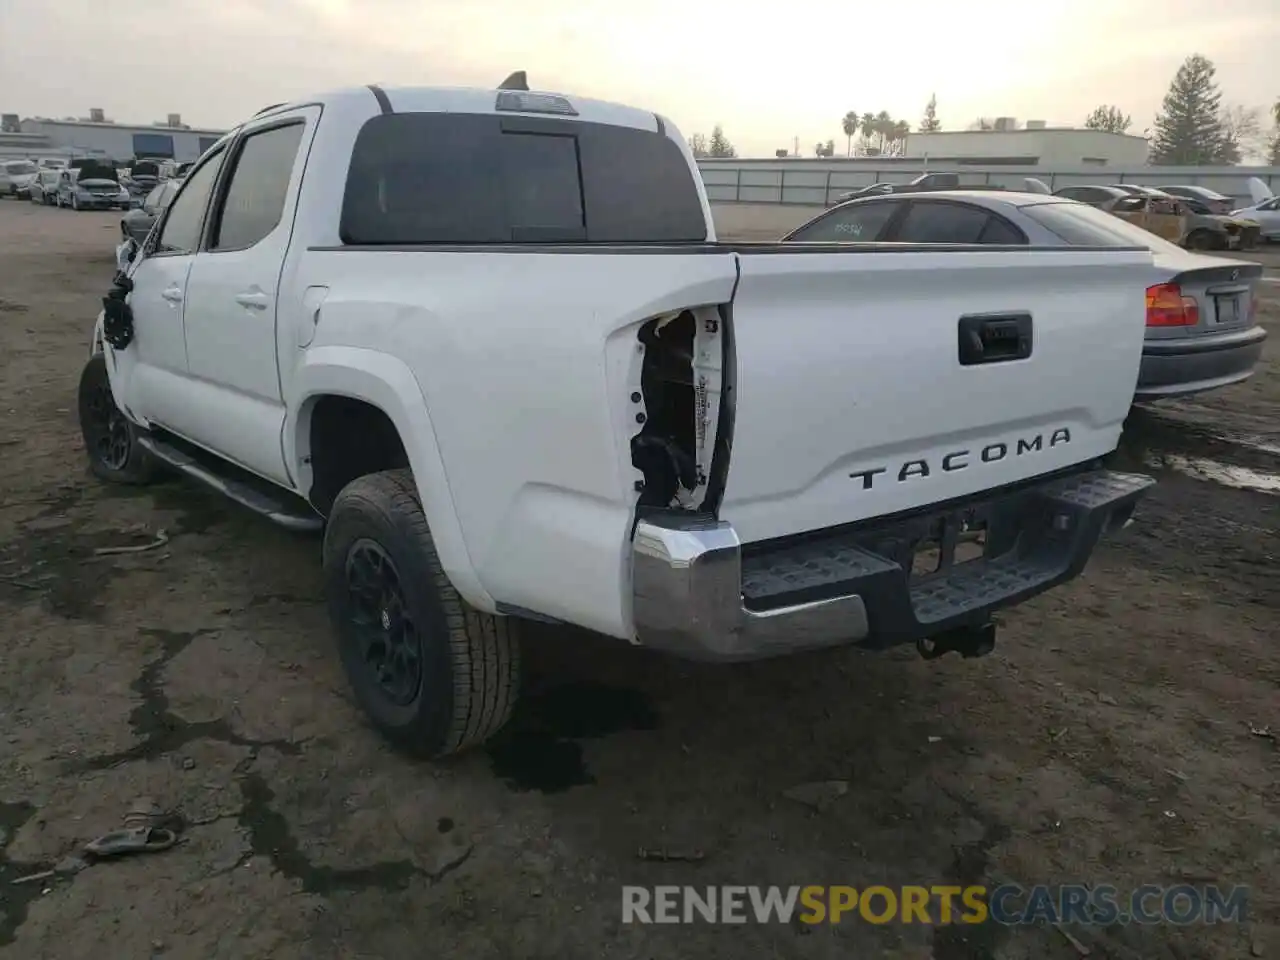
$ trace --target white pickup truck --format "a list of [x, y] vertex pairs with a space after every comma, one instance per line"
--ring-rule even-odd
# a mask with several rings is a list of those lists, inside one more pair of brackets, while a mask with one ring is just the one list
[[690, 150], [669, 120], [637, 108], [516, 88], [491, 90], [356, 88], [263, 110], [204, 154], [140, 249], [125, 243], [80, 384], [79, 412], [92, 470], [107, 480], [144, 483], [162, 466], [178, 469], [289, 528], [323, 530], [324, 577], [341, 658], [361, 705], [387, 737], [434, 757], [475, 745], [502, 727], [519, 689], [518, 627], [526, 619], [569, 624], [694, 659], [742, 660], [846, 643], [874, 649], [914, 641], [925, 655], [986, 653], [993, 641], [992, 614], [1079, 574], [1101, 534], [1126, 522], [1151, 479], [1101, 470], [1129, 408], [1142, 352], [1148, 249], [721, 243]]

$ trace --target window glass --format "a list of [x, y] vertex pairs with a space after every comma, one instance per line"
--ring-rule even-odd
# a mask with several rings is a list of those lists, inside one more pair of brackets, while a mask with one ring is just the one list
[[900, 203], [890, 201], [854, 203], [837, 209], [798, 229], [785, 239], [796, 242], [874, 242], [896, 210], [901, 209]]
[[155, 188], [148, 194], [143, 203], [143, 209], [147, 212], [153, 214], [157, 213], [162, 207], [162, 199], [167, 189], [167, 185], [162, 185]]
[[1145, 247], [1157, 253], [1183, 254], [1181, 248], [1139, 227], [1111, 214], [1089, 206], [1070, 203], [1050, 203], [1029, 204], [1020, 208], [1021, 213], [1045, 227], [1071, 245]]
[[979, 236], [978, 242], [984, 244], [1011, 245], [1022, 245], [1028, 242], [1026, 236], [1016, 227], [1001, 217], [994, 215], [990, 215], [986, 224]]
[[705, 241], [706, 225], [696, 180], [678, 144], [657, 131], [562, 119], [510, 118], [489, 114], [397, 113], [369, 119], [356, 138], [344, 194], [340, 234], [346, 244], [474, 244], [577, 241], [629, 243]]
[[989, 219], [989, 212], [982, 208], [950, 203], [917, 201], [912, 203], [911, 207], [901, 224], [894, 239], [899, 242], [969, 244], [977, 243]]
[[198, 246], [207, 203], [223, 159], [224, 151], [214, 155], [188, 178], [171, 204], [158, 237], [156, 252], [183, 253], [194, 253]]
[[235, 163], [210, 249], [242, 249], [252, 246], [271, 233], [280, 222], [286, 201], [295, 161], [305, 126], [302, 122], [249, 134], [244, 140]]
[[504, 134], [501, 140], [508, 214], [513, 230], [557, 230], [580, 234], [575, 239], [581, 239], [585, 229], [576, 138], [569, 136], [553, 136], [533, 134]]

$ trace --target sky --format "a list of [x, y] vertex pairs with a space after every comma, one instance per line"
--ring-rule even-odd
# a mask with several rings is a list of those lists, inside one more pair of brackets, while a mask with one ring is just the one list
[[116, 9], [97, 0], [0, 0], [0, 113], [84, 117], [93, 106], [120, 122], [151, 122], [176, 112], [191, 125], [223, 130], [267, 105], [334, 88], [368, 83], [494, 87], [512, 70], [527, 70], [530, 87], [629, 103], [663, 113], [687, 136], [720, 123], [741, 156], [768, 156], [798, 140], [803, 154], [830, 137], [843, 147], [840, 120], [847, 111], [888, 112], [917, 126], [930, 95], [936, 93], [942, 129], [963, 129], [977, 117], [1009, 116], [1077, 126], [1099, 104], [1114, 103], [1133, 117], [1135, 134], [1149, 128], [1175, 71], [1185, 57], [1198, 51], [1216, 62], [1224, 103], [1267, 108], [1280, 97], [1280, 0], [914, 0], [901, 6], [855, 0], [730, 3], [724, 0], [296, 0], [156, 0]]

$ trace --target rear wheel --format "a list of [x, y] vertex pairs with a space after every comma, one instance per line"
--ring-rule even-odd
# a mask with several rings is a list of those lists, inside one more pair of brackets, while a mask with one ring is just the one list
[[478, 612], [467, 605], [444, 574], [410, 471], [396, 470], [363, 476], [349, 483], [338, 495], [329, 514], [323, 550], [326, 591], [342, 664], [358, 702], [380, 732], [398, 746], [428, 758], [443, 757], [478, 745], [501, 729], [511, 714], [519, 687], [519, 649], [516, 620]]
[[78, 411], [82, 434], [91, 469], [96, 476], [110, 482], [134, 485], [146, 484], [155, 478], [157, 465], [153, 457], [137, 443], [140, 430], [123, 415], [114, 401], [104, 357], [100, 353], [90, 359], [82, 371], [78, 394]]

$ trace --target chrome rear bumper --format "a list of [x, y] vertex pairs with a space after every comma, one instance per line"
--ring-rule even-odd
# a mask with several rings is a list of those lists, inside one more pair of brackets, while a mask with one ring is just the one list
[[[1102, 533], [1124, 526], [1140, 497], [1155, 483], [1150, 477], [1090, 469], [1052, 478], [896, 520], [817, 532], [771, 544], [754, 544], [747, 552], [729, 523], [675, 512], [648, 515], [638, 522], [633, 541], [633, 615], [640, 643], [691, 659], [725, 661], [760, 659], [796, 651], [854, 643], [880, 648], [935, 636], [953, 629], [987, 623], [995, 610], [1018, 603], [1080, 574]], [[943, 544], [938, 572], [922, 577], [909, 576], [915, 545], [927, 539]], [[953, 562], [959, 535], [979, 527], [986, 531], [986, 556], [966, 563]]]

